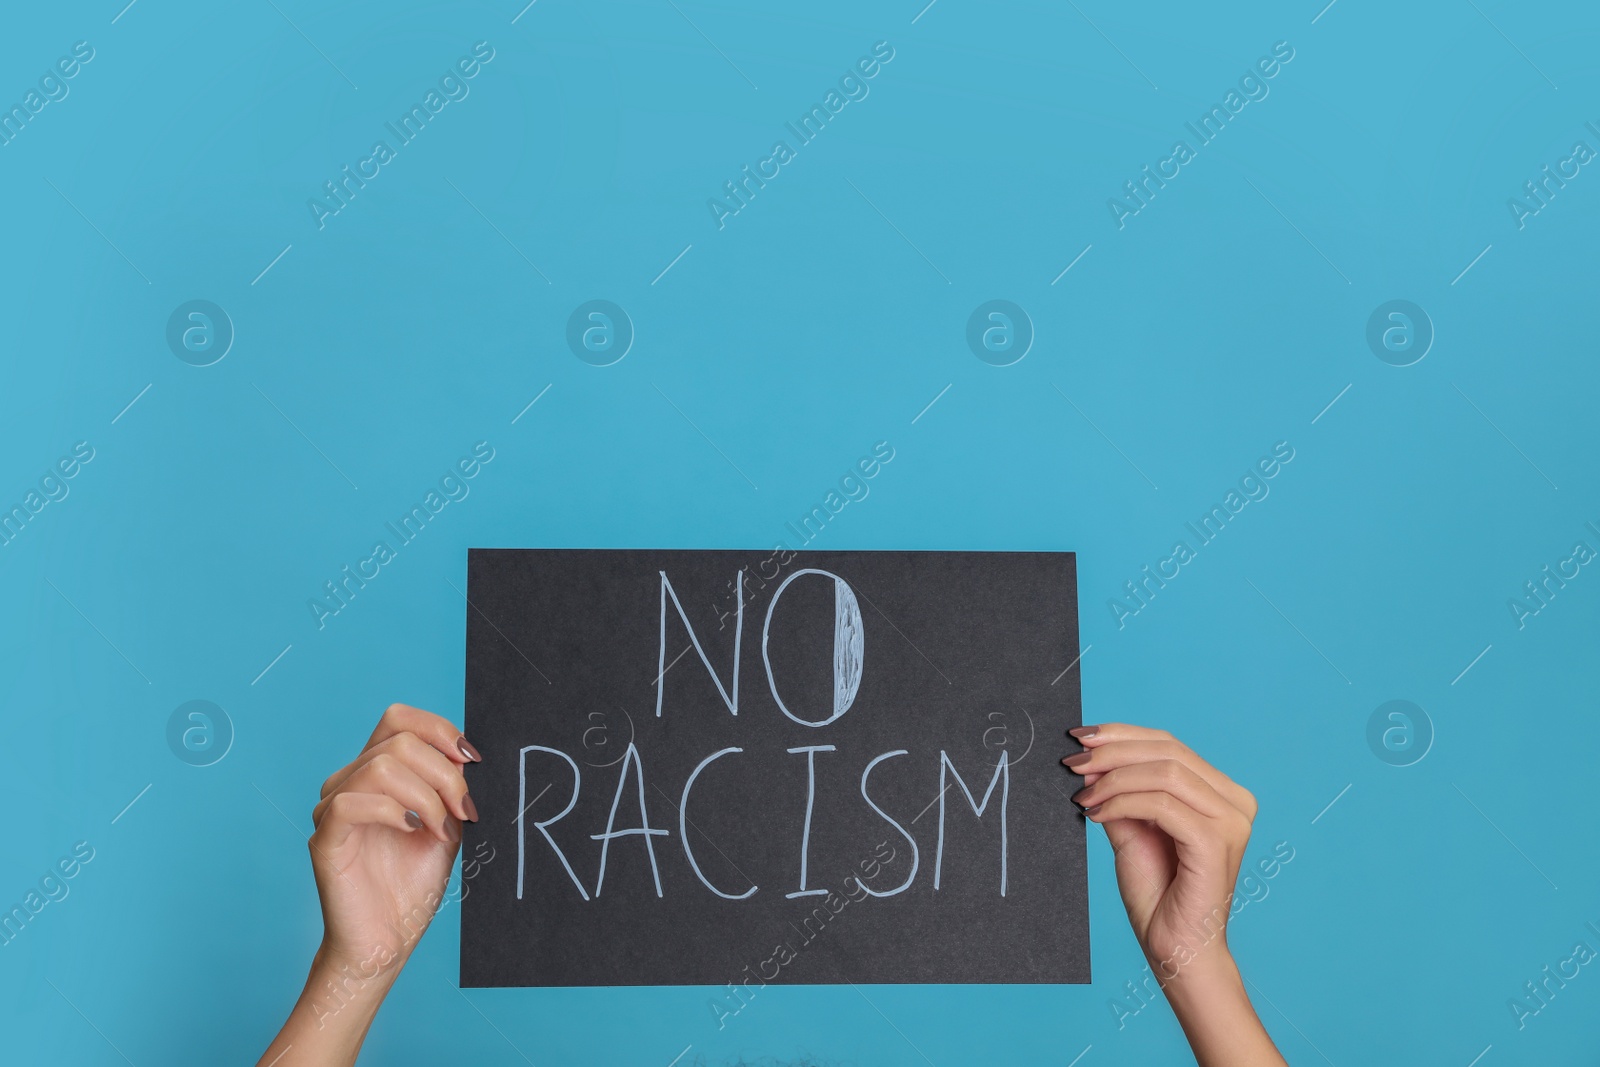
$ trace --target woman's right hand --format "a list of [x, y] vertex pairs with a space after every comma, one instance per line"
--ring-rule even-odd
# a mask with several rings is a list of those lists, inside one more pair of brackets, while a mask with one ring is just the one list
[[316, 829], [308, 844], [324, 917], [323, 952], [334, 962], [360, 966], [375, 958], [405, 961], [439, 906], [459, 847], [461, 822], [478, 818], [461, 769], [478, 756], [456, 726], [440, 716], [407, 705], [394, 703], [385, 712], [359, 756], [324, 781], [320, 801], [311, 813]]
[[454, 724], [439, 716], [404, 704], [390, 705], [358, 756], [326, 780], [312, 815], [316, 829], [308, 843], [324, 920], [324, 934], [304, 990], [284, 1026], [259, 1063], [277, 1066], [352, 1064], [379, 1006], [444, 900], [445, 887], [460, 844], [462, 821], [477, 821], [461, 768], [482, 758]]

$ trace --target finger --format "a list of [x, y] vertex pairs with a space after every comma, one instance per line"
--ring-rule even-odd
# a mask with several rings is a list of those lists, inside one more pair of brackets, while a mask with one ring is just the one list
[[468, 742], [459, 728], [448, 719], [409, 705], [395, 703], [387, 708], [365, 747], [369, 748], [397, 733], [406, 732], [415, 734], [457, 763], [480, 762], [481, 757], [475, 748]]
[[365, 748], [361, 754], [329, 776], [321, 786], [320, 797], [325, 799], [341, 784], [345, 781], [352, 772], [366, 762], [369, 757]]
[[1174, 740], [1173, 735], [1166, 731], [1154, 728], [1120, 723], [1106, 723], [1102, 724], [1088, 724], [1069, 730], [1069, 734], [1088, 747], [1113, 741], [1144, 740]]
[[350, 792], [385, 795], [397, 801], [406, 809], [417, 814], [439, 840], [447, 844], [453, 843], [450, 815], [440, 794], [418, 774], [399, 759], [388, 753], [380, 753], [352, 773], [339, 789], [319, 803], [313, 811], [313, 821], [319, 824], [331, 803], [338, 797]]
[[1258, 809], [1257, 801], [1250, 792], [1213, 766], [1179, 740], [1161, 740], [1108, 742], [1096, 747], [1094, 758], [1087, 764], [1090, 768], [1107, 771], [1141, 762], [1173, 760], [1181, 763], [1198, 775], [1248, 820], [1253, 821]]
[[355, 771], [380, 754], [393, 756], [419, 775], [439, 794], [455, 817], [464, 821], [477, 821], [477, 811], [468, 791], [460, 765], [440, 753], [432, 746], [411, 733], [398, 733], [368, 749], [356, 760], [331, 776], [323, 786], [324, 797], [337, 790]]
[[364, 761], [364, 757], [369, 750], [400, 733], [412, 733], [429, 744], [448, 759], [458, 764], [482, 761], [478, 752], [450, 720], [411, 706], [397, 703], [389, 706], [358, 756], [328, 778], [323, 784], [322, 795], [326, 796], [352, 771]]
[[[1176, 741], [1174, 737], [1168, 732], [1150, 728], [1117, 723], [1086, 725], [1070, 729], [1066, 732], [1081, 745], [1083, 751], [1062, 759], [1062, 763], [1080, 774], [1093, 773], [1097, 770], [1109, 769], [1092, 763], [1095, 749], [1111, 742], [1140, 741]], [[1092, 767], [1088, 772], [1084, 767]]]
[[1181, 847], [1200, 848], [1217, 842], [1218, 838], [1214, 823], [1171, 794], [1163, 791], [1120, 794], [1084, 812], [1087, 819], [1100, 824], [1115, 823], [1124, 820], [1140, 820], [1154, 824]]
[[1062, 761], [1077, 773], [1104, 772], [1135, 763], [1162, 760], [1177, 760], [1205, 779], [1215, 790], [1249, 818], [1253, 819], [1257, 809], [1255, 797], [1165, 731], [1114, 723], [1092, 728], [1097, 731], [1094, 735], [1079, 739], [1086, 751]]
[[347, 840], [353, 830], [363, 825], [381, 825], [406, 833], [416, 832], [422, 826], [409, 823], [406, 818], [407, 809], [400, 801], [388, 796], [370, 793], [347, 792], [338, 794], [318, 806], [321, 816], [316, 830], [310, 839], [311, 848], [325, 855], [337, 849]]
[[1086, 745], [1082, 752], [1063, 758], [1061, 762], [1077, 774], [1101, 773], [1133, 763], [1169, 759], [1185, 762], [1199, 773], [1204, 769], [1208, 770], [1218, 779], [1226, 778], [1177, 740], [1169, 739], [1130, 740], [1098, 743], [1092, 747]]
[[1097, 781], [1088, 785], [1071, 798], [1082, 808], [1093, 808], [1119, 795], [1130, 793], [1163, 792], [1170, 794], [1207, 818], [1217, 819], [1241, 814], [1205, 780], [1184, 764], [1175, 760], [1162, 760], [1121, 767], [1097, 776]]

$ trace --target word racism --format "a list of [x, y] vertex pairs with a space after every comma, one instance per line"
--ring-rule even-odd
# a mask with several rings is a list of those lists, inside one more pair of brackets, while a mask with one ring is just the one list
[[0, 504], [0, 545], [8, 546], [23, 530], [31, 519], [39, 514], [51, 502], [57, 502], [66, 498], [70, 491], [67, 483], [79, 473], [82, 467], [92, 461], [96, 454], [94, 448], [86, 441], [80, 441], [73, 445], [71, 456], [63, 456], [47, 469], [38, 482], [38, 489], [29, 489], [19, 504], [6, 509]]
[[[1520, 998], [1508, 998], [1507, 1004], [1519, 1031], [1524, 1029], [1528, 1018], [1537, 1016], [1554, 1000], [1560, 990], [1565, 988], [1568, 982], [1578, 977], [1583, 967], [1597, 958], [1596, 950], [1585, 941], [1578, 941], [1573, 947], [1569, 956], [1559, 961], [1553, 969], [1548, 963], [1541, 968], [1542, 978], [1536, 983], [1530, 980], [1523, 984], [1527, 995]], [[1585, 922], [1586, 928], [1600, 939], [1600, 928], [1592, 922]]]
[[[831, 519], [841, 513], [849, 503], [863, 501], [870, 493], [868, 482], [877, 476], [885, 466], [895, 458], [895, 449], [886, 439], [873, 445], [871, 456], [860, 456], [853, 468], [848, 468], [839, 480], [837, 490], [830, 488], [821, 502], [800, 518], [798, 528], [793, 521], [785, 523], [786, 529], [794, 534], [797, 541], [796, 549], [789, 548], [786, 541], [775, 546], [773, 552], [757, 565], [755, 574], [746, 574], [743, 592], [752, 595], [765, 589], [767, 582], [774, 581], [797, 555], [797, 548], [806, 546], [821, 533]], [[718, 630], [724, 629], [734, 614], [734, 597], [739, 591], [730, 579], [720, 602], [713, 607], [718, 612]]]
[[[1596, 558], [1596, 550], [1580, 539], [1573, 545], [1569, 556], [1558, 561], [1553, 568], [1549, 563], [1544, 565], [1537, 583], [1531, 580], [1524, 583], [1525, 596], [1508, 598], [1507, 605], [1520, 631], [1525, 628], [1527, 619], [1538, 615], [1570, 581], [1579, 576], [1582, 567]], [[1592, 522], [1587, 522], [1588, 529], [1600, 538], [1600, 529]]]
[[1195, 122], [1186, 122], [1185, 126], [1196, 137], [1196, 148], [1183, 139], [1174, 143], [1168, 156], [1152, 166], [1147, 163], [1142, 169], [1140, 178], [1126, 182], [1123, 190], [1125, 198], [1110, 197], [1106, 204], [1118, 229], [1125, 229], [1125, 220], [1140, 213], [1166, 185], [1166, 181], [1178, 177], [1182, 167], [1198, 157], [1197, 148], [1207, 145], [1224, 130], [1233, 117], [1239, 115], [1249, 103], [1265, 100], [1270, 92], [1268, 84], [1295, 56], [1295, 51], [1286, 40], [1273, 44], [1271, 56], [1263, 56], [1238, 80], [1238, 90], [1229, 89], [1220, 105], [1215, 105]]
[[472, 56], [463, 56], [438, 79], [438, 89], [429, 88], [420, 103], [416, 103], [395, 122], [386, 122], [385, 126], [396, 138], [394, 148], [385, 140], [375, 141], [367, 157], [359, 160], [354, 169], [348, 164], [344, 165], [336, 182], [332, 180], [324, 182], [324, 195], [309, 198], [307, 204], [318, 229], [325, 229], [326, 219], [337, 215], [355, 199], [359, 190], [381, 173], [381, 168], [397, 157], [397, 148], [410, 144], [436, 115], [440, 114], [448, 104], [466, 99], [470, 92], [469, 81], [480, 73], [481, 69], [495, 58], [495, 50], [484, 40], [473, 45]]
[[[1568, 155], [1555, 163], [1554, 173], [1550, 164], [1543, 165], [1540, 177], [1525, 183], [1521, 197], [1508, 197], [1507, 206], [1519, 231], [1524, 229], [1528, 218], [1535, 216], [1553, 200], [1559, 190], [1565, 188], [1567, 182], [1581, 174], [1581, 168], [1597, 157], [1597, 151], [1586, 142], [1580, 140], [1573, 144]], [[1587, 128], [1600, 140], [1600, 127], [1591, 121], [1586, 123]]]
[[38, 891], [30, 889], [20, 905], [15, 905], [0, 917], [0, 945], [9, 945], [35, 917], [51, 902], [64, 900], [70, 892], [67, 882], [78, 875], [83, 867], [94, 859], [96, 850], [86, 841], [80, 841], [73, 846], [71, 856], [63, 856], [40, 878]]
[[1279, 441], [1269, 456], [1263, 456], [1240, 478], [1238, 489], [1229, 488], [1220, 505], [1215, 504], [1195, 522], [1186, 523], [1186, 528], [1195, 535], [1197, 547], [1193, 548], [1182, 539], [1173, 545], [1169, 556], [1158, 561], [1154, 570], [1147, 564], [1142, 569], [1142, 579], [1124, 582], [1125, 599], [1109, 598], [1107, 603], [1119, 630], [1124, 629], [1126, 619], [1139, 614], [1171, 580], [1179, 576], [1182, 567], [1198, 557], [1198, 549], [1212, 542], [1222, 531], [1228, 522], [1251, 502], [1264, 500], [1271, 492], [1267, 482], [1295, 457], [1295, 451], [1287, 441]]
[[78, 41], [72, 47], [72, 56], [63, 56], [38, 79], [38, 89], [29, 89], [23, 97], [22, 102], [0, 111], [0, 146], [9, 145], [35, 116], [41, 113], [49, 103], [63, 101], [70, 93], [68, 82], [80, 72], [82, 65], [86, 65], [95, 58], [95, 49], [86, 41]]
[[495, 450], [486, 440], [473, 445], [472, 456], [462, 458], [438, 480], [438, 489], [428, 489], [420, 504], [414, 505], [397, 520], [386, 522], [385, 527], [395, 538], [395, 548], [384, 540], [376, 541], [368, 557], [357, 562], [353, 570], [349, 563], [342, 567], [337, 581], [324, 581], [324, 596], [308, 598], [307, 606], [319, 630], [324, 629], [328, 618], [339, 614], [368, 582], [379, 576], [382, 567], [398, 557], [398, 548], [411, 543], [434, 517], [444, 510], [449, 503], [464, 500], [471, 492], [468, 484], [495, 456]]
[[[840, 114], [849, 102], [865, 100], [870, 91], [868, 84], [895, 56], [895, 50], [886, 40], [874, 43], [871, 56], [863, 56], [838, 79], [838, 90], [830, 89], [819, 104], [815, 104], [797, 120], [785, 123], [786, 128], [796, 137], [797, 146], [805, 146], [819, 135], [835, 115]], [[797, 149], [781, 139], [772, 145], [769, 155], [755, 163], [755, 172], [748, 163], [741, 169], [742, 179], [724, 182], [727, 200], [716, 197], [708, 199], [707, 204], [718, 230], [725, 229], [725, 220], [740, 213], [766, 184], [781, 173], [781, 168], [797, 158]]]
[[[792, 573], [773, 593], [762, 624], [761, 650], [766, 682], [777, 709], [794, 724], [821, 729], [841, 719], [852, 708], [864, 676], [864, 622], [857, 595], [843, 577], [819, 568], [803, 568]], [[807, 574], [830, 580], [833, 587], [831, 713], [818, 718], [804, 718], [786, 703], [774, 677], [769, 641], [775, 611], [792, 582]], [[570, 795], [558, 815], [532, 824], [559, 861], [583, 902], [602, 897], [612, 841], [639, 837], [647, 855], [657, 898], [664, 896], [654, 838], [671, 836], [669, 830], [650, 825], [643, 757], [631, 740], [621, 760], [604, 830], [587, 836], [602, 843], [592, 893], [547, 828], [565, 818], [578, 803], [582, 787], [580, 765], [566, 752], [539, 744], [520, 747], [517, 811], [525, 813], [538, 796], [528, 797], [527, 776], [528, 753], [538, 753], [564, 760], [573, 778]], [[945, 849], [947, 800], [964, 799], [979, 819], [995, 805], [998, 824], [998, 894], [1006, 896], [1009, 873], [1007, 816], [1011, 789], [1010, 753], [1003, 749], [980, 801], [945, 750], [939, 750], [938, 834], [933, 866], [933, 890], [940, 890]], [[730, 716], [737, 717], [739, 711], [744, 602], [738, 605], [732, 668], [727, 685], [712, 666], [665, 570], [658, 572], [660, 602], [657, 680], [668, 672], [669, 605], [682, 624]], [[702, 886], [717, 897], [735, 902], [749, 899], [761, 888], [755, 884], [733, 891], [715, 885], [704, 873], [690, 844], [687, 813], [696, 781], [718, 761], [745, 751], [732, 745], [704, 756], [689, 775], [676, 802], [679, 843], [685, 860]], [[799, 847], [798, 884], [784, 897], [828, 896], [830, 890], [808, 886], [809, 843], [813, 834], [812, 815], [817, 803], [818, 754], [837, 752], [837, 745], [821, 743], [787, 748], [788, 755], [803, 757], [806, 765], [805, 816], [795, 835]], [[878, 804], [869, 791], [870, 777], [881, 763], [910, 754], [903, 748], [882, 752], [868, 761], [859, 777], [860, 800], [910, 844], [910, 871], [896, 887], [881, 891], [857, 882], [869, 897], [894, 897], [911, 887], [920, 869], [920, 848], [912, 833]], [[618, 815], [630, 786], [637, 795], [638, 824], [618, 828]], [[518, 815], [517, 899], [522, 900], [526, 819]], [[664, 685], [656, 685], [656, 718], [663, 716]], [[951, 795], [951, 784], [960, 787], [960, 793]], [[743, 571], [735, 579], [742, 585]]]

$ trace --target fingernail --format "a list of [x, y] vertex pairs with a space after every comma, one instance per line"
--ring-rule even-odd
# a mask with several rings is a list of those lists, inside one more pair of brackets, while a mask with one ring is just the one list
[[1093, 752], [1080, 752], [1080, 753], [1064, 758], [1061, 763], [1070, 768], [1075, 768], [1081, 766], [1093, 758]]
[[1096, 724], [1073, 728], [1068, 731], [1069, 735], [1080, 739], [1091, 738], [1097, 735], [1099, 728]]
[[1096, 814], [1101, 809], [1102, 805], [1097, 805], [1083, 809], [1083, 813], [1086, 817], [1090, 817]]
[[469, 821], [476, 822], [480, 819], [475, 804], [469, 794], [464, 794], [462, 798], [462, 806], [468, 817]]
[[464, 757], [473, 762], [481, 762], [482, 758], [480, 754], [470, 742], [463, 736], [459, 736], [456, 743], [458, 749]]
[[422, 829], [425, 823], [418, 813], [407, 809], [404, 816], [407, 825], [414, 829]]
[[1083, 789], [1081, 789], [1072, 795], [1070, 799], [1081, 808], [1085, 807], [1080, 801], [1081, 797], [1088, 792], [1088, 786]]

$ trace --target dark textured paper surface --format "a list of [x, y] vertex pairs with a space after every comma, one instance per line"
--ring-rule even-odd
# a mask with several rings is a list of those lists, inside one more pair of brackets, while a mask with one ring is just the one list
[[[1084, 823], [1067, 798], [1078, 783], [1057, 761], [1078, 747], [1063, 732], [1081, 723], [1075, 564], [1072, 553], [801, 552], [779, 570], [768, 554], [738, 551], [473, 549], [469, 555], [465, 728], [485, 758], [466, 773], [481, 819], [465, 828], [464, 856], [493, 858], [473, 867], [462, 904], [461, 984], [466, 987], [784, 983], [1083, 983], [1090, 980]], [[650, 833], [595, 839], [610, 831], [640, 830], [640, 774]], [[706, 757], [736, 747], [702, 767], [680, 814], [686, 782]], [[745, 572], [742, 628], [734, 580]]]

